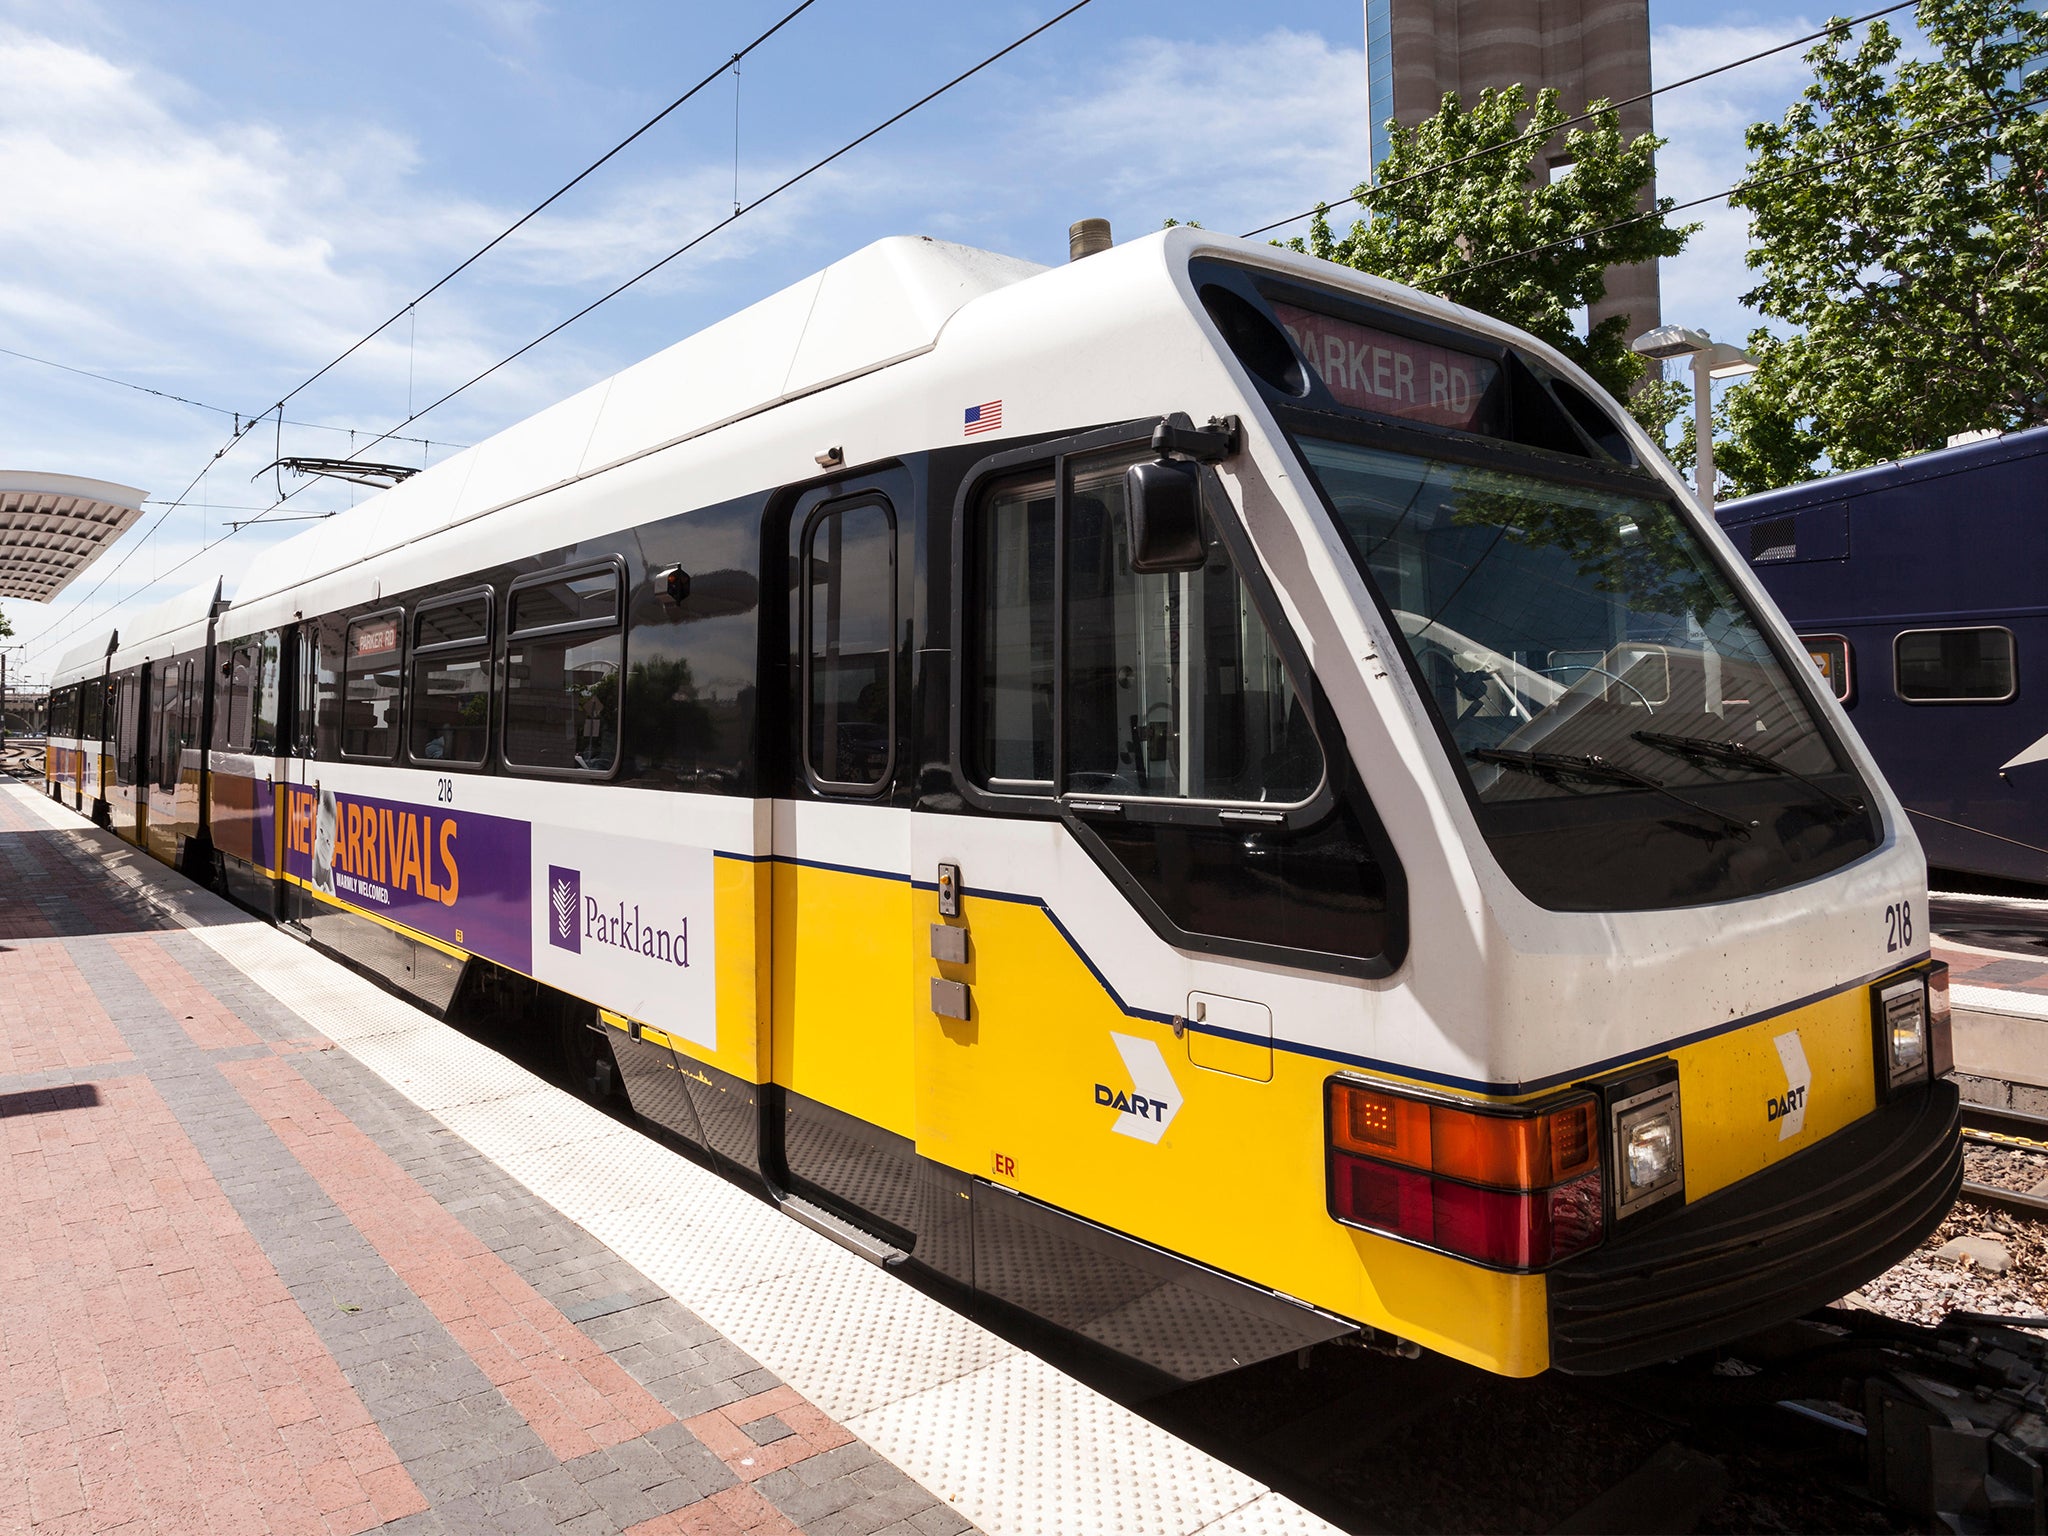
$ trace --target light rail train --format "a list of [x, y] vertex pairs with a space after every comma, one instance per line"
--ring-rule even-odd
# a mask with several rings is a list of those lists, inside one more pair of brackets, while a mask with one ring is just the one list
[[590, 1077], [618, 1082], [641, 1117], [835, 1239], [991, 1307], [1017, 1309], [1182, 1380], [1334, 1338], [1439, 1351], [1498, 1373], [1610, 1372], [1709, 1346], [1839, 1296], [1905, 1254], [1946, 1212], [1961, 1179], [1944, 967], [1929, 961], [1924, 861], [1906, 818], [1787, 626], [1645, 436], [1572, 364], [1526, 335], [1442, 301], [1290, 252], [1180, 227], [1053, 269], [916, 237], [883, 241], [258, 556], [230, 601], [207, 589], [85, 643], [63, 662], [49, 793], [436, 1009], [469, 1001], [553, 1020]]

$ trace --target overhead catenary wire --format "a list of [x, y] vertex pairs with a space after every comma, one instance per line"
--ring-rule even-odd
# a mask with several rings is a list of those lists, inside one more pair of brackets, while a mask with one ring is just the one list
[[[0, 346], [0, 354], [137, 392], [157, 397], [235, 419], [238, 423], [248, 418], [246, 413], [111, 375]], [[359, 428], [287, 418], [285, 424], [298, 428], [354, 434]], [[422, 438], [407, 437], [395, 439], [424, 446], [460, 449], [469, 445]]]
[[[1089, 5], [1093, 0], [1077, 0], [1065, 9], [899, 111], [711, 225], [674, 250], [622, 282], [512, 352], [407, 417], [392, 430], [392, 434], [458, 396], [660, 270], [723, 229], [818, 172]], [[388, 433], [362, 446], [364, 453], [392, 435]]]
[[285, 403], [311, 385], [540, 214], [730, 70], [736, 72], [739, 61], [763, 45], [818, 1], [803, 0], [617, 143], [428, 286], [383, 321], [283, 395], [279, 403]]
[[[234, 431], [142, 536], [72, 604], [73, 614], [122, 569], [135, 552], [154, 538], [171, 512], [184, 503], [214, 463], [231, 451], [256, 424], [276, 413], [281, 417], [284, 405], [387, 329], [396, 319], [413, 311], [419, 302], [432, 295], [718, 79], [741, 58], [756, 50], [818, 1], [802, 0], [794, 7], [654, 115], [441, 276], [396, 311], [279, 397], [270, 408], [252, 415], [225, 411], [236, 420]], [[55, 619], [31, 640], [39, 643], [52, 636], [63, 620]], [[220, 541], [214, 540], [172, 568], [173, 572]], [[172, 572], [155, 574], [138, 592]], [[385, 432], [376, 441], [391, 441], [397, 434]], [[418, 413], [412, 413], [409, 387], [408, 422]], [[129, 593], [112, 606], [137, 594]], [[242, 531], [235, 527], [226, 538]], [[278, 505], [295, 492], [284, 494]], [[263, 521], [258, 517], [245, 526]]]
[[[659, 260], [638, 272], [508, 355], [410, 415], [395, 427], [350, 452], [352, 459], [390, 439], [405, 426], [438, 408], [663, 268], [726, 227], [820, 171], [1091, 4], [1093, 0], [1075, 0], [1063, 10], [790, 177], [707, 228]], [[194, 550], [152, 579], [151, 585], [179, 571], [243, 529], [263, 523], [268, 513], [252, 518]], [[275, 512], [306, 487], [301, 486], [284, 493], [267, 511]], [[190, 484], [180, 497], [190, 494]]]
[[[1615, 221], [1519, 251], [1507, 253], [1457, 268], [1442, 275], [1446, 280], [1558, 250], [1596, 236], [1729, 198], [1750, 188], [1804, 174], [1803, 168], [1796, 167], [1751, 177], [1720, 191]], [[2048, 93], [1997, 110], [1964, 119], [1947, 121], [1839, 156], [1832, 163], [1842, 166], [1941, 133], [1978, 126], [2048, 101]]]
[[[1549, 137], [1561, 131], [1616, 113], [1621, 109], [1762, 60], [1788, 50], [1917, 5], [1920, 0], [1897, 0], [1891, 4], [1853, 19], [1835, 22], [1818, 30], [1610, 104], [1578, 113], [1542, 130], [1533, 130], [1511, 139], [1367, 188], [1367, 192], [1384, 191], [1442, 175], [1463, 165]], [[1251, 238], [1356, 202], [1367, 194], [1355, 191], [1349, 195], [1245, 232], [1244, 238]]]

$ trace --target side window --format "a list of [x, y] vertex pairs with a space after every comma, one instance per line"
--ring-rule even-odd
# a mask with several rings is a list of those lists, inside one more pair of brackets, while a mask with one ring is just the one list
[[893, 518], [885, 502], [867, 501], [823, 508], [807, 528], [803, 554], [803, 679], [806, 765], [814, 782], [822, 788], [865, 791], [886, 782], [893, 758], [895, 583]]
[[2013, 698], [2017, 691], [2015, 642], [2011, 631], [2000, 626], [1902, 632], [1895, 639], [1895, 686], [1899, 699], [1915, 703], [1956, 702], [2002, 702]]
[[86, 740], [95, 741], [101, 739], [103, 730], [105, 688], [102, 680], [94, 679], [83, 684], [80, 692], [82, 715], [79, 734]]
[[403, 614], [395, 610], [354, 620], [347, 627], [340, 751], [343, 756], [388, 761], [396, 747], [400, 691], [400, 635]]
[[1066, 789], [1073, 793], [1287, 804], [1312, 796], [1322, 777], [1321, 758], [1301, 704], [1267, 632], [1223, 549], [1212, 537], [1208, 562], [1193, 573], [1139, 574], [1131, 569], [1124, 473], [1131, 460], [1124, 458], [1074, 469], [1067, 521]]
[[964, 547], [961, 766], [968, 779], [993, 794], [1063, 803], [1073, 814], [1075, 835], [1155, 929], [1181, 945], [1355, 975], [1386, 974], [1405, 942], [1391, 853], [1364, 788], [1349, 772], [1329, 783], [1322, 747], [1292, 675], [1217, 527], [1206, 527], [1206, 559], [1193, 571], [1145, 574], [1132, 570], [1125, 470], [1141, 456], [1124, 447], [997, 482], [969, 507]]
[[[1322, 758], [1303, 703], [1223, 546], [1212, 537], [1208, 562], [1193, 573], [1141, 574], [1131, 570], [1124, 456], [1071, 465], [1063, 516], [1057, 516], [1053, 485], [1043, 480], [1000, 484], [983, 502], [974, 546], [976, 653], [970, 675], [969, 767], [986, 787], [1000, 792], [1182, 801], [1296, 804], [1314, 795], [1323, 777]], [[1055, 565], [1064, 561], [1064, 670], [1055, 678]], [[1055, 710], [1064, 721], [1064, 767], [1055, 764]]]
[[609, 566], [529, 582], [512, 588], [508, 619], [502, 752], [507, 765], [558, 772], [610, 773], [617, 756], [622, 648], [620, 577], [616, 566]]
[[1839, 636], [1813, 635], [1799, 637], [1812, 663], [1837, 700], [1846, 702], [1850, 697], [1853, 687], [1852, 667], [1853, 661], [1851, 646], [1846, 638]]
[[280, 751], [279, 728], [282, 676], [281, 635], [277, 630], [264, 633], [255, 644], [251, 707], [250, 750], [258, 755], [270, 756]]
[[415, 621], [414, 646], [410, 657], [409, 752], [414, 759], [452, 766], [478, 766], [487, 754], [491, 679], [491, 595], [486, 591], [419, 607]]

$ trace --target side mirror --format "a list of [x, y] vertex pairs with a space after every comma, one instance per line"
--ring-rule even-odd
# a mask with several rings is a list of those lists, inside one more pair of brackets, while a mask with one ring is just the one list
[[1126, 492], [1133, 572], [1144, 574], [1184, 572], [1200, 569], [1206, 562], [1208, 552], [1203, 533], [1198, 466], [1186, 461], [1136, 462], [1126, 470]]

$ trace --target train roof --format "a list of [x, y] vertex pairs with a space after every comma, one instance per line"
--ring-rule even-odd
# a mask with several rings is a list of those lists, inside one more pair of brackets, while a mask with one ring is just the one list
[[91, 633], [89, 637], [66, 650], [59, 660], [52, 676], [55, 685], [78, 677], [96, 675], [103, 669], [105, 659], [114, 646], [118, 632], [110, 626]]
[[[122, 624], [112, 665], [117, 670], [144, 660], [160, 659], [205, 643], [207, 623], [213, 606], [226, 588], [223, 581], [187, 589]], [[97, 671], [98, 667], [88, 666], [87, 672]]]
[[1037, 263], [919, 236], [885, 238], [365, 501], [257, 555], [240, 583], [238, 602], [251, 602], [354, 565], [490, 512], [931, 349], [951, 316], [973, 299], [1047, 270]]
[[1762, 516], [1781, 514], [1820, 504], [2033, 457], [2048, 453], [2048, 426], [1975, 441], [1726, 502], [1717, 506], [1717, 516], [1724, 524], [1738, 525]]

